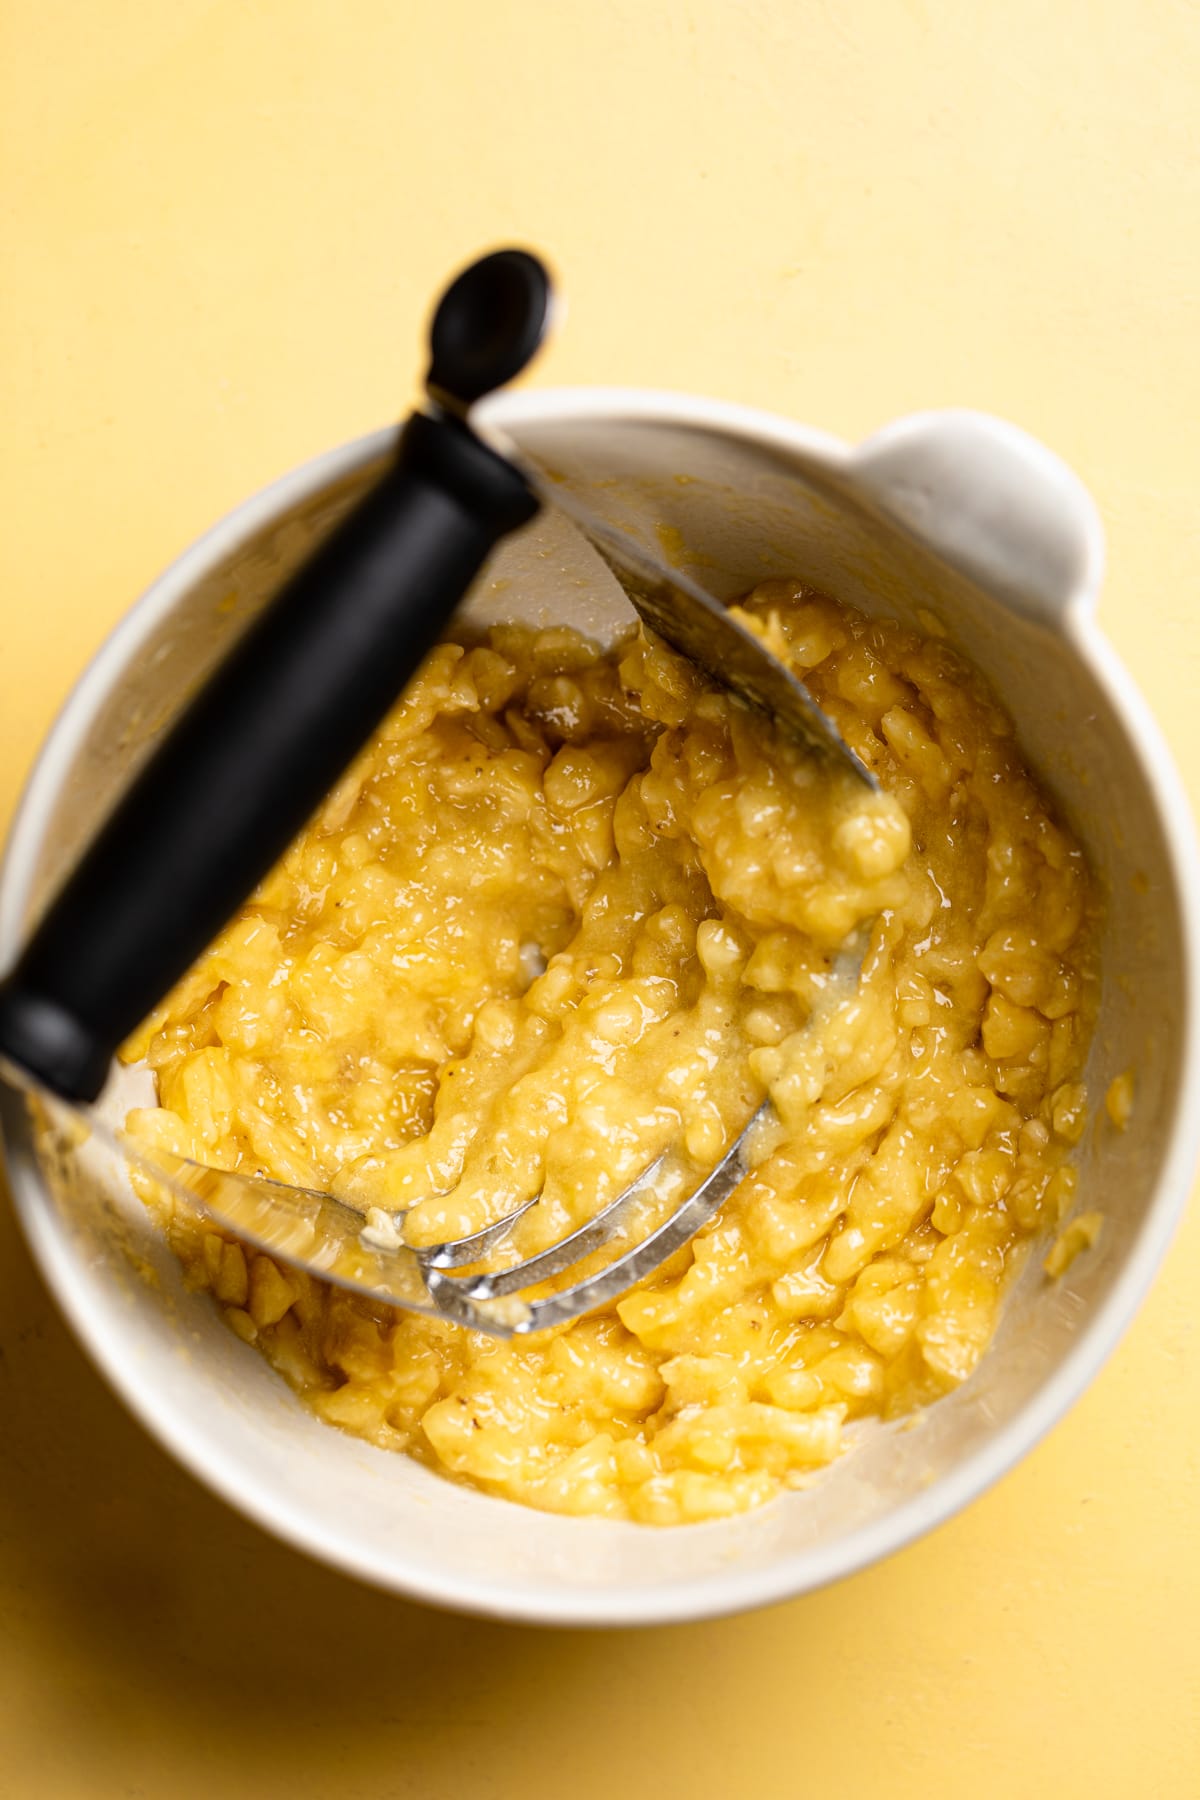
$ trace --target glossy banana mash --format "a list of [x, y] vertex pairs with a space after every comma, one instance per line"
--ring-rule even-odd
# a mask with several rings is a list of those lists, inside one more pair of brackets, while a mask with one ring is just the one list
[[[857, 615], [792, 583], [770, 582], [744, 605], [883, 784], [877, 795], [798, 750], [664, 649], [637, 636], [605, 653], [571, 631], [495, 628], [481, 646], [442, 645], [337, 792], [209, 953], [125, 1051], [157, 1071], [160, 1107], [131, 1115], [134, 1135], [203, 1161], [332, 1188], [365, 1208], [408, 1209], [408, 1237], [421, 1245], [473, 1230], [540, 1192], [515, 1235], [520, 1253], [542, 1248], [585, 1219], [668, 1146], [681, 1150], [700, 1179], [767, 1095], [778, 1119], [757, 1141], [757, 1165], [710, 1227], [656, 1277], [603, 1313], [529, 1339], [502, 1342], [371, 1303], [253, 1254], [179, 1211], [169, 1228], [189, 1273], [326, 1420], [496, 1494], [557, 1511], [669, 1523], [715, 1517], [759, 1504], [839, 1455], [849, 1422], [927, 1404], [968, 1376], [989, 1343], [1004, 1286], [1026, 1243], [1063, 1220], [1075, 1187], [1067, 1155], [1084, 1128], [1083, 1063], [1092, 1008], [1094, 923], [1088, 867], [1024, 770], [1005, 713], [947, 643]], [[833, 955], [857, 926], [868, 945], [858, 982], [833, 977]]]

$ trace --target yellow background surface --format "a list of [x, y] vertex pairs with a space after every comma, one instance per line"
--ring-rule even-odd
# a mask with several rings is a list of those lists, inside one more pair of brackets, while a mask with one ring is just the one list
[[[1178, 0], [606, 0], [6, 0], [0, 12], [3, 427], [0, 431], [0, 809], [5, 815], [64, 689], [142, 586], [216, 515], [301, 458], [395, 415], [414, 389], [422, 313], [444, 275], [477, 248], [515, 236], [550, 252], [570, 294], [571, 315], [535, 379], [676, 386], [767, 406], [854, 438], [908, 408], [963, 402], [1010, 415], [1061, 451], [1094, 489], [1109, 529], [1111, 569], [1102, 616], [1198, 785], [1200, 667], [1200, 11]], [[0, 1795], [8, 1797], [255, 1796], [512, 1800], [519, 1796], [803, 1796], [1196, 1800], [1200, 1784], [1200, 1216], [1193, 1209], [1137, 1326], [1071, 1418], [998, 1488], [928, 1540], [838, 1588], [738, 1620], [635, 1634], [542, 1633], [444, 1617], [374, 1595], [278, 1546], [191, 1483], [128, 1420], [70, 1342], [3, 1208], [0, 1212]]]

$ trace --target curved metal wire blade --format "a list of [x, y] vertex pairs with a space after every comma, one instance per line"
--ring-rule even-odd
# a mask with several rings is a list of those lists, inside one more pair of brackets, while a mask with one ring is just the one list
[[599, 554], [644, 622], [722, 688], [729, 689], [789, 733], [849, 770], [864, 785], [877, 791], [879, 783], [796, 676], [720, 602], [687, 575], [660, 562], [630, 535], [594, 516], [576, 496], [545, 476], [523, 452], [518, 459], [540, 499], [564, 513]]
[[[34, 1132], [52, 1130], [78, 1154], [90, 1145], [116, 1166], [96, 1169], [97, 1178], [108, 1183], [131, 1167], [245, 1243], [322, 1280], [432, 1318], [445, 1318], [445, 1310], [430, 1292], [417, 1254], [397, 1239], [395, 1246], [378, 1240], [365, 1215], [322, 1192], [296, 1187], [244, 1172], [225, 1172], [158, 1149], [153, 1155], [135, 1140], [114, 1129], [100, 1114], [68, 1103], [44, 1089], [22, 1071], [6, 1063], [0, 1073], [35, 1105]], [[504, 1338], [525, 1317], [523, 1304], [507, 1297], [490, 1305], [485, 1297], [476, 1304], [471, 1328]]]
[[[471, 1300], [491, 1299], [513, 1293], [560, 1274], [609, 1241], [633, 1202], [643, 1195], [663, 1166], [666, 1156], [660, 1156], [589, 1221], [542, 1252], [502, 1271], [457, 1278], [460, 1291]], [[425, 1269], [444, 1269], [452, 1265], [445, 1261], [432, 1260], [424, 1253], [418, 1253]], [[536, 1202], [531, 1201], [500, 1223], [510, 1226]], [[458, 1244], [438, 1247], [457, 1250]], [[474, 1240], [457, 1240], [461, 1245]], [[460, 1258], [456, 1266], [461, 1266], [465, 1258]]]
[[[513, 1335], [524, 1335], [558, 1325], [592, 1311], [623, 1294], [662, 1265], [711, 1219], [749, 1171], [747, 1153], [754, 1128], [773, 1115], [769, 1101], [763, 1103], [704, 1182], [657, 1228], [597, 1273], [551, 1296], [525, 1302], [526, 1317], [512, 1327]], [[465, 1324], [467, 1311], [475, 1304], [457, 1280], [432, 1271], [429, 1278], [430, 1291]]]
[[520, 1219], [539, 1202], [540, 1195], [536, 1195], [498, 1220], [476, 1232], [460, 1238], [447, 1240], [416, 1253], [423, 1268], [444, 1270], [464, 1267], [477, 1261], [505, 1240]]

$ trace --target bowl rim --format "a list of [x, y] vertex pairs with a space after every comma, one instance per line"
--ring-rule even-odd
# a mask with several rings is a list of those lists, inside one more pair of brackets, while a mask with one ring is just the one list
[[[422, 1602], [488, 1617], [559, 1626], [621, 1626], [679, 1623], [745, 1611], [814, 1590], [866, 1567], [925, 1534], [984, 1492], [1031, 1449], [1082, 1394], [1124, 1334], [1160, 1265], [1188, 1197], [1200, 1142], [1200, 923], [1185, 899], [1200, 892], [1200, 867], [1190, 807], [1170, 750], [1149, 708], [1087, 609], [1070, 609], [1060, 621], [1118, 718], [1159, 815], [1182, 922], [1185, 965], [1180, 984], [1185, 1013], [1178, 1099], [1161, 1176], [1123, 1268], [1059, 1366], [999, 1432], [921, 1493], [835, 1543], [792, 1552], [764, 1566], [739, 1570], [736, 1564], [654, 1591], [632, 1584], [529, 1592], [521, 1582], [457, 1577], [405, 1559], [402, 1544], [387, 1560], [363, 1549], [337, 1520], [316, 1519], [169, 1406], [151, 1367], [123, 1359], [87, 1286], [70, 1240], [44, 1196], [23, 1108], [9, 1103], [0, 1108], [15, 1210], [40, 1272], [80, 1344], [128, 1409], [189, 1472], [236, 1509], [288, 1544], [375, 1587]], [[0, 965], [18, 941], [44, 824], [76, 751], [121, 670], [182, 595], [218, 561], [284, 511], [377, 461], [395, 443], [395, 426], [373, 431], [306, 461], [235, 506], [169, 565], [105, 639], [61, 707], [43, 743], [17, 807], [0, 868]], [[832, 471], [849, 467], [854, 453], [844, 442], [770, 412], [668, 391], [611, 387], [544, 389], [491, 400], [484, 421], [506, 431], [532, 422], [622, 420], [712, 429], [803, 454]]]

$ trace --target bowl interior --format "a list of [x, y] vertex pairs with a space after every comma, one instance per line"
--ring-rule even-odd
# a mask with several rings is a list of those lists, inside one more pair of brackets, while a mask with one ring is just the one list
[[[85, 1179], [75, 1158], [39, 1164], [19, 1103], [4, 1099], [15, 1192], [36, 1253], [89, 1349], [148, 1425], [203, 1478], [277, 1533], [371, 1580], [446, 1603], [518, 1617], [581, 1622], [694, 1617], [792, 1593], [858, 1566], [946, 1515], [1018, 1456], [1085, 1383], [1132, 1309], [1163, 1245], [1176, 1200], [1162, 1191], [1175, 1140], [1187, 1027], [1180, 977], [1185, 951], [1176, 877], [1153, 785], [1104, 682], [1076, 643], [1012, 615], [906, 533], [858, 503], [842, 471], [799, 442], [793, 455], [679, 422], [560, 416], [511, 426], [603, 512], [659, 548], [686, 545], [691, 571], [727, 596], [770, 574], [796, 574], [856, 605], [928, 626], [930, 615], [975, 657], [1014, 712], [1028, 756], [1086, 842], [1108, 904], [1104, 998], [1089, 1071], [1097, 1101], [1114, 1074], [1134, 1068], [1138, 1103], [1124, 1135], [1098, 1117], [1080, 1148], [1084, 1201], [1107, 1214], [1102, 1242], [1054, 1286], [1031, 1263], [1009, 1303], [993, 1349], [969, 1384], [916, 1419], [865, 1430], [855, 1452], [806, 1488], [744, 1518], [669, 1532], [539, 1515], [465, 1490], [316, 1422], [256, 1355], [223, 1327], [207, 1297], [188, 1293], [143, 1211], [119, 1183]], [[288, 480], [246, 507], [172, 569], [108, 646], [59, 721], [33, 783], [4, 873], [0, 917], [6, 950], [167, 719], [280, 578], [369, 481], [387, 444], [381, 437]], [[544, 515], [498, 553], [467, 604], [471, 620], [564, 621], [606, 638], [633, 617], [604, 569], [563, 521]]]

